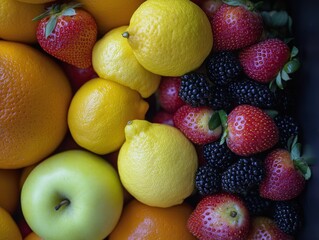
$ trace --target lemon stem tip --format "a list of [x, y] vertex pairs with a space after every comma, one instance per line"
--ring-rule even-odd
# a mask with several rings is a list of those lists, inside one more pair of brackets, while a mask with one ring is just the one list
[[124, 38], [129, 38], [129, 34], [126, 30], [126, 32], [123, 32], [122, 35]]

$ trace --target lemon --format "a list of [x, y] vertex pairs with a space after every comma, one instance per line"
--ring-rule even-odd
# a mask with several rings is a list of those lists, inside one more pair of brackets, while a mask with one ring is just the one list
[[144, 119], [149, 106], [147, 102], [143, 100], [138, 92], [114, 82], [99, 78], [95, 78], [85, 83], [75, 94], [71, 102], [68, 113], [68, 123], [71, 134], [77, 144], [86, 149], [98, 154], [105, 154], [118, 150], [125, 140], [124, 129], [128, 121], [135, 119]]
[[156, 74], [164, 76], [179, 76], [197, 68], [201, 65], [212, 49], [213, 43], [213, 36], [210, 23], [205, 13], [195, 4], [189, 0], [148, 0], [140, 5], [131, 17], [129, 26], [123, 34], [128, 40], [138, 61], [148, 70]]
[[194, 184], [198, 161], [197, 154], [194, 146], [177, 128], [164, 124], [151, 123], [145, 120], [133, 120], [126, 125], [125, 130], [125, 135], [126, 139], [119, 152], [118, 161], [118, 169], [120, 178], [123, 185], [131, 195], [141, 202], [147, 205], [157, 207], [168, 207], [180, 204], [184, 201], [184, 199], [191, 195], [194, 189]]
[[148, 71], [139, 63], [134, 55], [132, 50], [127, 41], [121, 34], [127, 29], [127, 26], [121, 26], [110, 31], [97, 41], [93, 49], [92, 58], [93, 67], [99, 77], [106, 79], [111, 80], [128, 87], [139, 92], [142, 97], [146, 98], [153, 94], [157, 89], [159, 85], [161, 77]]

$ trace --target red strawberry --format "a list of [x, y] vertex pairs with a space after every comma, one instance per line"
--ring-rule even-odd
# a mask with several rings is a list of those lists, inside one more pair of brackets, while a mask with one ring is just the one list
[[310, 178], [310, 169], [300, 156], [299, 152], [300, 144], [296, 143], [293, 143], [291, 153], [285, 149], [276, 149], [269, 153], [266, 158], [264, 163], [265, 167], [265, 176], [263, 180], [260, 185], [260, 195], [265, 198], [278, 201], [290, 200], [300, 195], [303, 190], [305, 186], [306, 179]]
[[209, 19], [213, 18], [212, 17], [220, 6], [222, 5], [222, 0], [193, 0], [193, 2], [197, 4], [206, 14]]
[[207, 107], [192, 107], [189, 105], [184, 105], [178, 109], [175, 113], [173, 118], [175, 127], [181, 130], [187, 138], [196, 144], [206, 144], [210, 142], [215, 141], [220, 137], [222, 131], [220, 126], [214, 130], [210, 130], [208, 124], [210, 119], [214, 112], [211, 108]]
[[59, 5], [57, 4], [52, 4], [45, 13], [34, 19], [35, 20], [40, 20], [37, 29], [37, 39], [41, 47], [48, 53], [58, 59], [73, 65], [79, 68], [89, 68], [92, 64], [92, 50], [97, 38], [97, 26], [95, 20], [92, 15], [85, 11], [77, 8], [79, 4], [70, 5], [66, 4]]
[[98, 77], [97, 73], [95, 71], [92, 66], [91, 66], [87, 68], [78, 68], [73, 65], [63, 62], [61, 65], [69, 79], [72, 87], [74, 91], [77, 91], [83, 84], [92, 79]]
[[169, 113], [164, 111], [157, 111], [154, 115], [152, 121], [153, 123], [157, 123], [166, 124], [172, 126], [174, 126], [173, 117], [174, 116], [173, 113]]
[[260, 216], [253, 218], [251, 222], [251, 226], [247, 240], [259, 240], [263, 239], [280, 240], [291, 240], [294, 238], [293, 237], [285, 233], [280, 230], [272, 219], [266, 217]]
[[276, 125], [273, 119], [262, 110], [260, 108], [248, 105], [239, 105], [230, 112], [227, 118], [227, 130], [226, 142], [231, 151], [238, 155], [243, 156], [248, 156], [254, 154], [259, 153], [271, 148], [278, 142], [279, 138], [279, 133]]
[[200, 200], [195, 209], [190, 216], [187, 223], [188, 230], [196, 237], [201, 240], [212, 240], [210, 239], [219, 240], [241, 240], [246, 239], [249, 230], [250, 220], [248, 211], [241, 199], [235, 195], [224, 193], [213, 194]]
[[250, 78], [262, 83], [267, 83], [273, 80], [288, 61], [290, 57], [290, 50], [286, 43], [278, 39], [268, 39], [261, 42], [255, 44], [244, 49], [240, 51], [239, 55], [239, 59], [245, 73]]
[[181, 81], [180, 77], [162, 77], [161, 82], [158, 89], [158, 97], [159, 105], [166, 111], [170, 113], [173, 113], [185, 103], [178, 95], [179, 89], [181, 85]]
[[214, 36], [214, 49], [218, 51], [229, 50], [235, 50], [243, 48], [253, 44], [257, 42], [261, 37], [263, 30], [263, 26], [262, 17], [258, 14], [249, 10], [245, 5], [238, 3], [234, 3], [234, 6], [224, 4], [216, 11], [211, 20], [211, 23]]

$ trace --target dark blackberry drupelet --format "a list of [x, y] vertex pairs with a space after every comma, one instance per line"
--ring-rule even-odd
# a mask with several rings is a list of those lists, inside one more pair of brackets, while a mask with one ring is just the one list
[[229, 167], [223, 172], [222, 177], [222, 189], [227, 192], [234, 193], [245, 194], [254, 187], [258, 186], [263, 179], [264, 175], [264, 171], [263, 164], [260, 160], [254, 157], [249, 157], [247, 158], [241, 158]]
[[196, 174], [195, 183], [196, 188], [201, 195], [207, 195], [216, 193], [220, 191], [221, 187], [221, 175], [217, 169], [213, 167], [208, 164], [202, 165], [204, 166], [199, 167]]
[[296, 119], [291, 116], [287, 115], [277, 115], [274, 119], [276, 125], [279, 131], [279, 141], [278, 143], [280, 147], [288, 148], [287, 147], [287, 143], [289, 139], [290, 138], [298, 135], [299, 131], [299, 126]]
[[268, 199], [262, 198], [259, 194], [259, 193], [258, 189], [253, 189], [246, 194], [241, 196], [249, 212], [252, 216], [259, 216], [263, 215], [263, 216], [267, 215], [272, 205], [272, 201]]
[[239, 76], [242, 70], [240, 63], [235, 53], [231, 52], [223, 51], [225, 52], [215, 52], [209, 56], [206, 60], [206, 67], [208, 76], [210, 80], [214, 83], [218, 85], [225, 85], [234, 80]]
[[294, 201], [279, 201], [274, 203], [274, 211], [273, 218], [278, 227], [284, 232], [288, 234], [292, 235], [296, 234], [301, 227], [302, 225], [302, 220], [301, 209], [298, 203]]
[[185, 102], [194, 107], [205, 106], [207, 106], [212, 93], [211, 86], [211, 84], [205, 76], [204, 74], [195, 72], [191, 72], [181, 76], [181, 85], [179, 91], [179, 97]]
[[208, 106], [215, 110], [225, 110], [227, 113], [231, 108], [231, 100], [227, 87], [215, 85], [212, 88], [211, 96], [208, 102]]
[[234, 162], [235, 158], [235, 154], [227, 147], [226, 143], [225, 143], [221, 145], [219, 141], [215, 141], [204, 145], [203, 148], [203, 156], [207, 163], [223, 172], [226, 168], [227, 168]]
[[235, 106], [243, 104], [249, 104], [261, 108], [266, 109], [273, 108], [276, 104], [276, 99], [274, 94], [267, 85], [259, 83], [255, 81], [248, 79], [242, 79], [231, 83], [228, 87], [229, 93], [234, 105]]

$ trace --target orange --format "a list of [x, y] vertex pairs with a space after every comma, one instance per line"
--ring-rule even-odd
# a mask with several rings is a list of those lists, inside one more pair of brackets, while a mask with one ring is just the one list
[[26, 179], [31, 172], [38, 164], [39, 163], [35, 164], [34, 164], [26, 167], [22, 169], [21, 176], [20, 174], [19, 186], [20, 190], [21, 190]]
[[16, 0], [18, 1], [27, 3], [38, 4], [47, 3], [57, 1], [55, 0]]
[[167, 208], [152, 207], [144, 204], [134, 199], [127, 204], [123, 210], [123, 212], [118, 224], [109, 236], [109, 240], [137, 239], [142, 240], [157, 240], [180, 239], [186, 240], [193, 239], [197, 239], [187, 230], [186, 226], [187, 220], [192, 211], [191, 207], [185, 203]]
[[67, 113], [72, 94], [69, 82], [62, 69], [50, 58], [39, 51], [25, 44], [4, 41], [0, 41], [0, 130], [0, 168], [7, 169], [21, 168], [38, 162], [53, 152], [63, 139], [67, 131]]
[[0, 169], [0, 207], [3, 207], [7, 211], [12, 214], [17, 208], [19, 203], [20, 191], [19, 184], [21, 172], [20, 170], [10, 170]]
[[24, 239], [25, 240], [43, 240], [43, 238], [42, 238], [35, 233], [33, 232], [31, 232], [31, 233], [27, 235]]
[[11, 215], [3, 208], [0, 207], [0, 240], [21, 240], [22, 238], [20, 231], [16, 223], [13, 219]]
[[116, 27], [119, 27], [124, 25], [128, 25], [131, 17], [133, 13], [145, 0], [116, 0], [118, 1], [110, 0], [78, 0], [77, 2], [83, 3], [83, 8], [85, 9], [93, 15], [97, 23], [100, 35], [104, 35], [108, 31]]
[[2, 39], [27, 43], [36, 43], [36, 29], [38, 24], [36, 21], [32, 21], [33, 18], [39, 15], [44, 12], [44, 4], [32, 4], [16, 1], [18, 0], [1, 0], [0, 3], [0, 39]]

